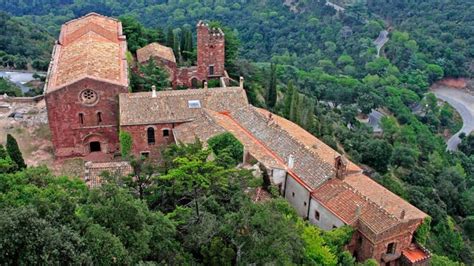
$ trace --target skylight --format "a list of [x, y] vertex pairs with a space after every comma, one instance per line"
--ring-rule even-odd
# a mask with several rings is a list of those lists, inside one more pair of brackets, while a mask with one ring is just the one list
[[188, 103], [188, 107], [191, 108], [201, 108], [201, 104], [199, 100], [189, 100]]

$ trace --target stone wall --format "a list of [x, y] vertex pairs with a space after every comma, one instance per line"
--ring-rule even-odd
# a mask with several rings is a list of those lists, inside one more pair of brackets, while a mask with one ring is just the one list
[[289, 202], [296, 210], [299, 215], [304, 218], [307, 218], [308, 210], [310, 202], [310, 192], [293, 178], [292, 176], [288, 175], [286, 179], [285, 190], [285, 197]]
[[[331, 212], [322, 205], [316, 200], [312, 198], [311, 198], [309, 214], [308, 218], [311, 223], [315, 225], [324, 230], [332, 230], [334, 226], [339, 227], [344, 226], [345, 223]], [[320, 213], [319, 214], [319, 221], [316, 216], [316, 212]]]
[[[45, 98], [48, 111], [48, 116], [55, 156], [58, 158], [85, 156], [90, 153], [89, 146], [89, 142], [98, 141], [101, 145], [101, 150], [104, 155], [103, 158], [108, 158], [107, 154], [113, 154], [119, 151], [118, 130], [118, 94], [127, 92], [128, 88], [112, 84], [89, 79], [84, 79], [56, 91], [46, 94]], [[81, 100], [81, 92], [86, 89], [92, 89], [98, 94], [98, 100], [92, 104], [84, 104]], [[98, 121], [98, 115], [99, 111], [101, 115], [101, 122]], [[81, 121], [80, 114], [82, 114], [82, 124]]]
[[[208, 77], [219, 77], [225, 75], [225, 41], [223, 32], [219, 29], [210, 29], [207, 24], [200, 22], [197, 26], [197, 61], [198, 73], [199, 77], [203, 80], [207, 80]], [[210, 73], [210, 66], [213, 66], [214, 73]]]
[[[121, 126], [121, 130], [130, 133], [132, 137], [132, 154], [136, 156], [140, 156], [142, 152], [147, 152], [151, 158], [159, 158], [161, 154], [161, 150], [170, 144], [174, 143], [173, 128], [179, 125], [179, 123], [171, 123], [167, 124], [141, 125]], [[155, 143], [151, 144], [148, 143], [148, 137], [147, 132], [148, 128], [153, 128], [155, 135]], [[163, 133], [164, 130], [169, 130], [169, 136], [164, 136]]]

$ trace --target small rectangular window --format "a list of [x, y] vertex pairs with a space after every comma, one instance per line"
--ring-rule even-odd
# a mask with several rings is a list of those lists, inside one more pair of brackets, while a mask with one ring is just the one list
[[163, 137], [169, 137], [170, 134], [169, 129], [164, 129], [163, 132]]
[[337, 227], [338, 226], [334, 225], [333, 224], [332, 229], [337, 229]]
[[214, 66], [212, 65], [210, 66], [209, 67], [209, 75], [212, 76], [214, 75]]
[[388, 244], [387, 249], [387, 254], [395, 254], [395, 252], [396, 246], [394, 242], [392, 242]]
[[201, 105], [200, 100], [189, 100], [188, 103], [188, 107], [193, 109], [200, 108], [201, 108]]
[[140, 153], [142, 157], [147, 158], [149, 158], [150, 152], [142, 152]]
[[320, 219], [320, 214], [316, 209], [315, 211], [315, 219], [319, 221]]
[[81, 112], [79, 115], [79, 121], [81, 125], [84, 124], [84, 116]]
[[292, 193], [292, 197], [295, 197], [295, 193], [293, 191]]

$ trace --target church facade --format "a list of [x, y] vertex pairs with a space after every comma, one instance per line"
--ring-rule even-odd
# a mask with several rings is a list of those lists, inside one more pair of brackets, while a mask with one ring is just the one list
[[[427, 215], [365, 175], [361, 168], [294, 123], [267, 111], [250, 105], [247, 98], [242, 77], [238, 86], [228, 87], [224, 81], [221, 88], [207, 88], [207, 79], [225, 77], [223, 50], [224, 42], [215, 30], [211, 30], [202, 22], [198, 23], [198, 50], [203, 53], [196, 66], [180, 81], [180, 71], [177, 67], [173, 79], [177, 83], [193, 85], [193, 79], [203, 82], [204, 88], [198, 89], [156, 91], [135, 93], [128, 92], [128, 67], [125, 59], [126, 43], [119, 21], [93, 13], [69, 22], [62, 27], [60, 36], [54, 50], [45, 88], [45, 96], [56, 159], [82, 157], [89, 161], [104, 164], [91, 169], [87, 176], [96, 176], [100, 169], [111, 168], [108, 162], [119, 156], [119, 131], [126, 132], [132, 136], [132, 153], [136, 156], [158, 158], [162, 149], [172, 143], [192, 143], [197, 138], [204, 142], [212, 137], [225, 132], [231, 132], [244, 146], [243, 165], [257, 166], [265, 172], [272, 184], [279, 188], [280, 193], [296, 210], [299, 215], [313, 224], [325, 230], [348, 225], [356, 229], [352, 239], [346, 247], [360, 262], [373, 257], [382, 265], [428, 265], [431, 253], [414, 241], [414, 232], [423, 223]], [[162, 67], [175, 68], [174, 55], [164, 47], [154, 45], [147, 60], [159, 60]], [[128, 166], [121, 162], [115, 162], [121, 173], [131, 172]], [[218, 38], [223, 46], [217, 46]], [[148, 57], [141, 54], [138, 59]], [[94, 179], [96, 185], [100, 180]]]

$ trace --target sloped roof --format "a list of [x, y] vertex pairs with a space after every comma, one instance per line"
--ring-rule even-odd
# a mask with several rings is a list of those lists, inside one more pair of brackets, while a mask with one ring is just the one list
[[[200, 116], [203, 108], [213, 110], [218, 112], [231, 111], [248, 105], [247, 97], [244, 90], [238, 87], [229, 87], [227, 88], [197, 89], [160, 91], [156, 93], [157, 97], [153, 98], [151, 92], [145, 92], [129, 94], [120, 94], [119, 98], [120, 112], [120, 123], [122, 126], [127, 125], [140, 125], [164, 123], [175, 122], [189, 122], [194, 120]], [[201, 108], [190, 108], [190, 101], [198, 102]]]
[[165, 46], [155, 42], [137, 50], [137, 59], [139, 63], [142, 63], [147, 61], [151, 58], [153, 57], [162, 58], [162, 59], [176, 63], [176, 61], [174, 53], [172, 49], [172, 48]]
[[349, 225], [354, 225], [359, 219], [363, 222], [375, 233], [380, 233], [400, 223], [401, 220], [389, 213], [346, 183], [338, 179], [332, 179], [312, 192], [313, 197], [315, 198]]
[[[244, 128], [264, 145], [270, 149], [287, 165], [291, 154], [294, 158], [294, 167], [290, 170], [301, 179], [309, 189], [313, 189], [321, 185], [326, 181], [335, 175], [333, 164], [323, 160], [319, 154], [307, 149], [296, 137], [280, 127], [273, 118], [271, 120], [266, 116], [259, 112], [257, 108], [253, 107], [239, 109], [231, 113], [231, 116]], [[276, 118], [276, 115], [271, 116]]]
[[99, 15], [95, 13], [91, 13], [83, 17], [67, 22], [62, 26], [59, 40], [54, 48], [52, 61], [48, 73], [46, 89], [46, 93], [54, 91], [84, 78], [90, 78], [123, 86], [128, 86], [128, 69], [125, 57], [126, 47], [126, 43], [125, 38], [122, 34], [122, 28], [121, 24], [118, 20]]
[[[249, 106], [237, 110], [230, 114], [238, 123], [259, 140], [265, 146], [273, 151], [284, 163], [286, 168], [288, 163], [287, 159], [290, 154], [294, 156], [294, 167], [288, 171], [295, 179], [302, 181], [312, 192], [313, 197], [325, 205], [336, 215], [349, 225], [359, 221], [363, 222], [372, 232], [380, 233], [408, 220], [423, 219], [428, 216], [418, 209], [362, 173], [361, 169], [352, 162], [348, 162], [347, 174], [342, 181], [334, 177], [334, 159], [340, 154], [297, 125], [285, 119], [274, 114], [270, 117], [268, 111]], [[362, 209], [359, 216], [356, 212], [358, 206]]]
[[118, 162], [92, 162], [90, 161], [85, 163], [85, 175], [84, 177], [86, 182], [89, 187], [94, 187], [98, 186], [102, 183], [102, 179], [101, 175], [106, 172], [112, 175], [121, 176], [126, 176], [133, 173], [133, 169], [129, 162], [124, 161]]
[[203, 116], [190, 123], [185, 123], [173, 129], [176, 140], [186, 143], [193, 143], [196, 137], [203, 141], [205, 141], [214, 136], [226, 132], [232, 133], [243, 145], [248, 152], [258, 161], [269, 167], [285, 169], [285, 163], [278, 160], [277, 156], [274, 155], [270, 149], [268, 149], [231, 118], [227, 113], [221, 113], [206, 109], [203, 113]]

